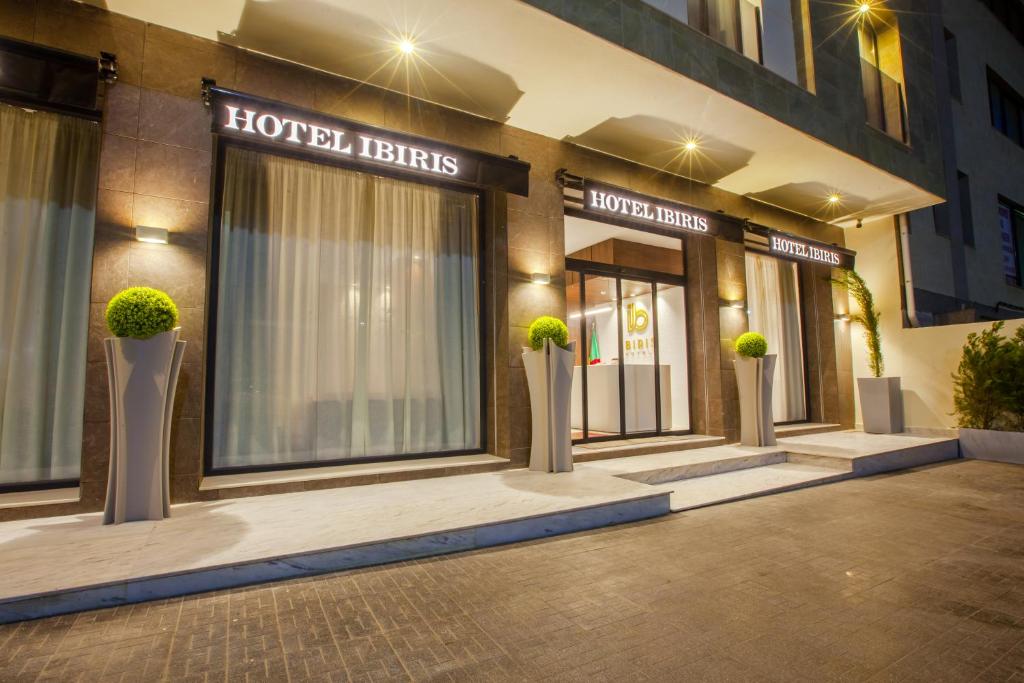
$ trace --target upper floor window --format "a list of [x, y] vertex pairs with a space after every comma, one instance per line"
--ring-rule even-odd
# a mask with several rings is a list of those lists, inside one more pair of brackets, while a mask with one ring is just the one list
[[794, 9], [799, 10], [800, 4], [787, 0], [643, 0], [649, 5], [711, 37], [719, 42], [757, 62], [794, 83], [800, 84], [797, 55], [797, 39]]
[[862, 79], [868, 124], [903, 142], [907, 142], [907, 120], [901, 42], [895, 15], [880, 9], [874, 9], [859, 21], [858, 32]]
[[955, 35], [947, 29], [944, 28], [944, 40], [945, 46], [947, 71], [949, 87], [951, 96], [958, 101], [961, 101], [962, 94], [959, 70], [959, 59], [957, 41]]
[[1013, 35], [1020, 43], [1024, 44], [1024, 7], [1019, 0], [980, 0]]
[[1022, 284], [1021, 274], [1022, 270], [1020, 246], [1021, 239], [1024, 235], [1024, 209], [1017, 205], [1004, 199], [1000, 198], [998, 206], [998, 210], [1001, 235], [1004, 274], [1008, 283], [1019, 286]]
[[1019, 145], [1024, 146], [1024, 98], [989, 68], [988, 76], [991, 122], [994, 127]]

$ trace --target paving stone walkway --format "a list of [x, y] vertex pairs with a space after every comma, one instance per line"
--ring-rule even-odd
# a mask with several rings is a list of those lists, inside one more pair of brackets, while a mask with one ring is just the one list
[[646, 522], [495, 549], [274, 584], [0, 626], [0, 680], [123, 681], [363, 680], [752, 681], [1024, 681], [1024, 467], [967, 460], [925, 469], [843, 483], [705, 509]]

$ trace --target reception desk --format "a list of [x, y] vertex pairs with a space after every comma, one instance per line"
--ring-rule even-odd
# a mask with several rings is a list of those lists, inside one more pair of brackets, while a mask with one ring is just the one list
[[[599, 364], [587, 367], [588, 421], [589, 431], [613, 434], [619, 433], [619, 364]], [[625, 364], [624, 371], [626, 433], [651, 432], [656, 431], [655, 385], [654, 364]], [[583, 430], [583, 412], [582, 368], [575, 365], [572, 386], [572, 429]], [[672, 412], [670, 384], [671, 378], [671, 366], [660, 364], [660, 379], [662, 390], [661, 410], [663, 427], [670, 425]]]

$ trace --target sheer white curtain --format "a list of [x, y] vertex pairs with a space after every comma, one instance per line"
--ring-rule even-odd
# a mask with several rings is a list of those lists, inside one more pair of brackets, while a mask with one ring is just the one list
[[476, 196], [243, 150], [230, 149], [226, 157], [221, 236], [216, 343], [214, 414], [214, 463], [218, 468], [472, 449], [480, 446], [480, 368]]
[[797, 267], [795, 263], [748, 251], [746, 255], [746, 275], [750, 330], [763, 334], [768, 342], [769, 352], [777, 355], [773, 400], [773, 414], [776, 422], [792, 422], [807, 419], [804, 377], [804, 365]]
[[75, 118], [0, 105], [0, 484], [78, 478], [80, 468], [89, 301], [100, 134], [98, 124]]

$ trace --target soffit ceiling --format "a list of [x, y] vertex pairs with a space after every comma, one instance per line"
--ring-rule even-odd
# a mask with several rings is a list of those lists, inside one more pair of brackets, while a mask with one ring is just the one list
[[612, 239], [620, 239], [632, 242], [654, 246], [681, 252], [682, 244], [680, 239], [649, 232], [636, 230], [605, 223], [598, 222], [567, 215], [564, 222], [565, 226], [565, 254], [572, 254], [587, 247]]
[[[719, 188], [835, 224], [846, 225], [932, 205], [942, 200], [922, 189], [679, 74], [516, 0], [220, 0], [90, 0], [118, 13], [356, 79], [705, 182]], [[401, 60], [395, 45], [405, 35], [415, 38], [415, 58]], [[701, 141], [698, 153], [682, 155], [681, 141], [694, 137]], [[826, 197], [836, 191], [844, 198], [838, 207], [827, 204]]]

